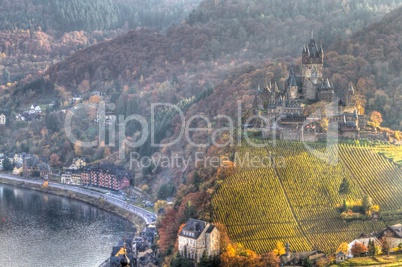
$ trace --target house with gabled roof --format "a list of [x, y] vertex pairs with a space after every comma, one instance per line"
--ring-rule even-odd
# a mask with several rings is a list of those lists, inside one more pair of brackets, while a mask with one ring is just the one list
[[291, 251], [290, 248], [290, 244], [286, 242], [285, 247], [285, 254], [281, 255], [280, 258], [281, 266], [301, 266], [302, 262], [306, 259], [308, 258], [313, 263], [320, 259], [326, 258], [326, 254], [323, 252], [319, 250], [306, 251], [302, 252]]
[[378, 240], [377, 235], [377, 233], [371, 233], [369, 234], [361, 234], [359, 237], [348, 244], [348, 257], [353, 257], [353, 255], [351, 251], [353, 246], [357, 243], [363, 244], [364, 246], [368, 247], [368, 246], [370, 242], [377, 246], [382, 247], [382, 243]]
[[383, 230], [379, 233], [379, 238], [383, 238], [384, 237], [388, 242], [391, 248], [394, 248], [400, 246], [398, 245], [402, 243], [402, 224], [400, 223], [397, 224], [389, 226]]
[[0, 125], [5, 125], [7, 121], [7, 118], [5, 114], [3, 113], [1, 113], [0, 116]]
[[218, 229], [213, 225], [207, 222], [200, 220], [190, 218], [179, 234], [178, 236], [179, 250], [180, 256], [191, 259], [197, 262], [199, 262], [204, 252], [205, 252], [207, 256], [218, 256], [220, 249], [220, 233]]
[[344, 261], [348, 258], [346, 254], [341, 251], [339, 251], [339, 252], [335, 254], [335, 259], [336, 263], [339, 263]]

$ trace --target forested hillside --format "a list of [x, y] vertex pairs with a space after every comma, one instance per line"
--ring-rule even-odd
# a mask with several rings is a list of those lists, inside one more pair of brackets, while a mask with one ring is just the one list
[[[163, 35], [148, 29], [135, 30], [111, 40], [82, 49], [61, 62], [50, 67], [44, 75], [24, 77], [15, 88], [9, 87], [2, 91], [1, 105], [16, 114], [37, 101], [47, 103], [57, 100], [64, 104], [74, 93], [87, 94], [93, 90], [100, 90], [110, 97], [112, 102], [119, 103], [119, 114], [130, 115], [137, 112], [149, 117], [149, 105], [153, 102], [179, 103], [183, 101], [192, 104], [188, 109], [188, 114], [194, 114], [202, 110], [211, 118], [218, 114], [236, 115], [236, 101], [242, 100], [244, 108], [251, 105], [256, 88], [263, 86], [269, 78], [277, 82], [281, 90], [290, 66], [294, 66], [297, 72], [300, 64], [299, 57], [302, 45], [308, 41], [312, 28], [321, 40], [336, 40], [342, 31], [346, 36], [351, 28], [346, 25], [365, 25], [367, 19], [378, 20], [380, 15], [393, 8], [396, 4], [386, 1], [361, 5], [350, 3], [342, 9], [342, 3], [338, 1], [324, 1], [319, 4], [305, 7], [292, 1], [284, 1], [273, 6], [264, 1], [256, 1], [248, 8], [244, 8], [244, 2], [204, 1], [199, 10], [192, 13], [185, 25], [173, 26]], [[401, 48], [395, 33], [399, 32], [401, 10], [393, 11], [382, 21], [353, 35], [350, 40], [342, 43], [335, 41], [326, 46], [325, 73], [333, 81], [337, 94], [341, 95], [351, 81], [359, 94], [368, 94], [367, 112], [376, 109], [384, 112], [384, 126], [400, 127], [398, 98], [387, 94], [385, 98], [393, 105], [376, 106], [377, 99], [384, 99], [383, 92], [390, 92], [399, 85], [396, 74], [400, 63], [397, 59]], [[3, 56], [2, 61], [15, 66], [30, 64], [40, 72], [42, 65], [34, 61], [46, 56], [59, 44], [52, 39], [44, 39], [42, 34], [24, 31], [17, 46], [4, 43], [2, 49], [12, 55], [21, 55], [20, 51], [27, 51], [20, 65], [14, 63], [8, 55]], [[381, 67], [389, 57], [383, 57], [376, 60], [367, 57], [373, 53], [364, 54], [365, 46], [376, 52], [372, 40], [381, 45], [394, 52], [388, 71]], [[76, 32], [62, 36], [64, 41], [78, 48], [97, 42], [97, 38], [88, 38], [84, 33]], [[388, 29], [380, 36], [385, 40], [365, 38], [367, 44], [361, 39], [360, 51], [354, 45], [352, 50], [346, 44], [371, 31], [376, 31], [376, 26]], [[44, 140], [39, 142], [41, 136], [39, 130], [36, 137], [21, 136], [20, 142], [31, 145], [35, 139], [38, 149], [49, 142]], [[197, 97], [198, 102], [190, 99], [204, 92], [209, 92], [215, 88], [205, 100]], [[90, 139], [97, 133], [84, 127], [80, 130]], [[3, 78], [8, 81], [14, 73], [3, 67]], [[73, 151], [66, 153], [71, 148], [65, 147], [65, 161], [72, 157]], [[379, 82], [373, 78], [380, 68], [383, 74]], [[174, 128], [160, 136], [161, 140], [175, 132]], [[102, 158], [103, 152], [92, 153], [94, 160]], [[300, 18], [310, 22], [310, 26], [299, 26], [309, 24], [301, 23]], [[243, 28], [247, 31], [245, 35], [236, 32]], [[335, 19], [343, 15], [343, 20], [333, 21], [326, 18]], [[310, 8], [318, 12], [308, 16]], [[137, 129], [133, 126], [129, 134], [134, 134]], [[292, 56], [282, 57], [286, 50]], [[395, 78], [391, 84], [385, 77]], [[294, 15], [299, 8], [301, 15]], [[222, 16], [213, 15], [220, 11]], [[170, 125], [170, 118], [164, 124]], [[55, 145], [52, 152], [58, 152]], [[256, 16], [261, 11], [264, 16]], [[246, 46], [238, 45], [245, 41]], [[367, 12], [373, 12], [371, 17]], [[2, 139], [7, 140], [6, 134]], [[112, 149], [108, 153], [116, 152]]]
[[52, 1], [42, 0], [0, 0], [1, 9], [0, 26], [0, 31], [26, 30], [35, 31], [39, 29], [46, 32], [56, 31], [65, 32], [81, 30], [90, 32], [96, 30], [113, 30], [125, 26], [130, 28], [143, 27], [150, 27], [160, 30], [165, 29], [173, 23], [179, 23], [182, 19], [186, 18], [190, 11], [195, 8], [200, 0], [185, 0], [181, 1], [155, 0], [144, 1], [138, 0], [56, 0]]
[[[402, 109], [401, 105], [402, 97], [402, 79], [401, 75], [402, 65], [402, 41], [400, 34], [402, 31], [402, 8], [392, 12], [379, 22], [366, 27], [352, 35], [350, 39], [333, 43], [328, 50], [334, 50], [341, 54], [346, 54], [354, 57], [355, 60], [360, 62], [365, 61], [364, 71], [354, 79], [359, 90], [366, 95], [367, 104], [366, 110], [378, 110], [383, 114], [384, 120], [387, 126], [396, 129], [402, 129]], [[339, 73], [343, 70], [339, 69]]]

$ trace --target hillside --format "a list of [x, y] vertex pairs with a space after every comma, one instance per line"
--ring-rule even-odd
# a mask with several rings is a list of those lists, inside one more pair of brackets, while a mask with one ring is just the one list
[[340, 42], [336, 42], [328, 48], [337, 51], [341, 54], [353, 55], [355, 59], [363, 60], [367, 61], [365, 69], [355, 80], [358, 88], [366, 95], [367, 101], [367, 110], [377, 110], [381, 112], [385, 118], [386, 125], [395, 129], [402, 129], [402, 120], [400, 115], [402, 111], [400, 104], [402, 100], [402, 82], [400, 72], [402, 68], [402, 41], [400, 37], [402, 30], [402, 8], [389, 13], [384, 19], [361, 30], [352, 35], [350, 39], [344, 40]]
[[145, 27], [154, 28], [160, 30], [164, 29], [173, 23], [180, 23], [199, 2], [199, 0], [187, 0], [181, 1], [159, 0], [142, 1], [138, 0], [58, 0], [54, 1], [38, 0], [2, 0], [0, 3], [2, 15], [0, 19], [0, 31], [28, 30], [35, 31], [39, 29], [45, 32], [53, 32], [57, 31], [62, 33], [66, 32], [83, 30], [89, 32], [96, 30], [111, 30], [122, 28], [125, 23], [128, 28]]
[[0, 4], [0, 60], [0, 96], [13, 87], [14, 82], [22, 80], [29, 82], [35, 77], [42, 74], [44, 70], [78, 50], [126, 33], [129, 29], [148, 28], [158, 32], [164, 32], [173, 24], [179, 24], [188, 16], [189, 12], [197, 6], [200, 0], [186, 0], [182, 1], [158, 0], [145, 1], [133, 0], [91, 0], [87, 1], [75, 0], [60, 0], [54, 1], [32, 0], [18, 0], [14, 1], [2, 0]]
[[[336, 207], [346, 199], [350, 201], [357, 201], [365, 195], [372, 197], [372, 202], [381, 206], [381, 212], [392, 212], [402, 208], [402, 202], [398, 196], [402, 193], [402, 172], [400, 168], [376, 152], [374, 148], [343, 144], [339, 146], [339, 164], [333, 165], [325, 163], [308, 152], [302, 143], [278, 142], [275, 147], [267, 143], [266, 149], [242, 147], [238, 150], [237, 173], [226, 178], [214, 196], [212, 202], [214, 207], [215, 221], [224, 223], [233, 242], [239, 242], [259, 253], [263, 253], [274, 248], [277, 241], [289, 242], [293, 249], [300, 251], [310, 250], [315, 247], [331, 253], [336, 249], [340, 243], [351, 241], [362, 233], [369, 233], [377, 231], [398, 220], [401, 216], [384, 217], [377, 222], [373, 222], [370, 218], [350, 221], [342, 220]], [[275, 155], [273, 159], [277, 164], [270, 167], [250, 168], [241, 165], [242, 159], [249, 152], [249, 158]], [[338, 192], [343, 179], [349, 180], [350, 192], [344, 195]], [[319, 146], [314, 148], [321, 150]]]

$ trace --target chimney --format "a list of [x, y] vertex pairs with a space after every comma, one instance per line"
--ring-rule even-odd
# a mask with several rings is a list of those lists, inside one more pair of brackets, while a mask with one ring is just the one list
[[290, 257], [291, 252], [290, 249], [290, 245], [288, 242], [285, 244], [286, 254], [285, 255], [286, 257]]

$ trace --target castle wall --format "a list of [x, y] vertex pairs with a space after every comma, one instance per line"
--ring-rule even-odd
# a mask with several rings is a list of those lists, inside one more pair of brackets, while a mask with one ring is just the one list
[[280, 134], [280, 140], [287, 141], [300, 141], [301, 137], [300, 132], [298, 131], [281, 131]]
[[316, 100], [317, 97], [316, 92], [317, 85], [314, 85], [310, 79], [308, 78], [304, 78], [303, 81], [303, 93], [305, 94], [305, 98], [309, 99], [310, 100]]

